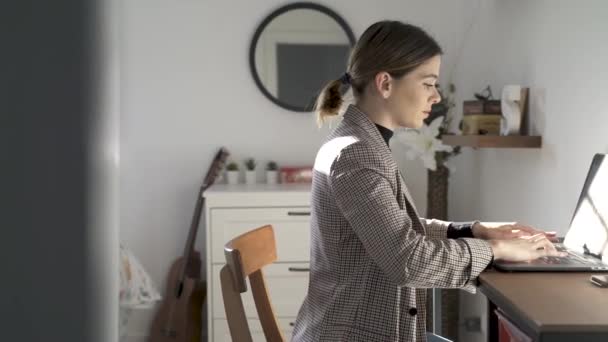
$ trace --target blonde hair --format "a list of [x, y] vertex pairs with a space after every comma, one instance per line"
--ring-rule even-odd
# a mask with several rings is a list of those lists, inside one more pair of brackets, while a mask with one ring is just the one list
[[390, 21], [386, 20], [374, 23], [363, 33], [355, 45], [350, 55], [346, 73], [342, 78], [331, 81], [323, 88], [317, 99], [315, 107], [317, 114], [317, 122], [321, 126], [327, 118], [338, 114], [344, 102], [344, 94], [350, 85], [353, 89], [353, 97], [357, 98], [361, 96], [367, 86], [379, 72], [388, 72], [393, 78], [400, 78], [434, 56], [442, 54], [442, 50], [438, 44], [432, 37], [419, 27], [397, 21]]

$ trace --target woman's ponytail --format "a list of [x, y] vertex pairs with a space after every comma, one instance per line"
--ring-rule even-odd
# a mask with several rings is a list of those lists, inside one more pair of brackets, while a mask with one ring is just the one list
[[317, 99], [315, 109], [317, 113], [317, 122], [320, 128], [328, 117], [338, 115], [342, 105], [344, 102], [342, 86], [348, 86], [350, 83], [350, 75], [346, 72], [341, 78], [330, 82], [323, 88]]

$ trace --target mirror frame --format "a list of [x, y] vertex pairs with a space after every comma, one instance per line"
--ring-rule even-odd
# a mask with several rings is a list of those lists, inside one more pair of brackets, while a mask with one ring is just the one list
[[[306, 108], [295, 106], [280, 100], [268, 91], [262, 82], [257, 71], [255, 61], [255, 50], [260, 37], [266, 27], [278, 16], [292, 10], [301, 9], [306, 9], [315, 10], [325, 14], [335, 20], [347, 36], [351, 49], [355, 43], [355, 37], [351, 29], [343, 18], [334, 11], [322, 5], [308, 2], [298, 2], [280, 7], [267, 16], [258, 26], [251, 41], [249, 52], [249, 64], [252, 75], [257, 86], [263, 94], [275, 104], [285, 109], [296, 112], [303, 112], [310, 113]], [[337, 78], [342, 75], [336, 75]]]

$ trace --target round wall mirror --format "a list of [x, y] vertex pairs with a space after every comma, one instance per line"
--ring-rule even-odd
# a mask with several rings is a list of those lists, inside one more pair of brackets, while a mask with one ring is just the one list
[[256, 83], [265, 96], [278, 105], [289, 110], [300, 112], [311, 112], [319, 92], [326, 83], [342, 76], [345, 71], [350, 51], [355, 42], [355, 37], [347, 24], [337, 13], [321, 5], [309, 3], [294, 3], [278, 9], [265, 18], [255, 32], [250, 48], [249, 56], [251, 72]]

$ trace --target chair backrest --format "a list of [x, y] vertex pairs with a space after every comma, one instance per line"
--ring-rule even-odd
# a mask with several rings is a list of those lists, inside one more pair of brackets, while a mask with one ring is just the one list
[[221, 284], [225, 310], [232, 340], [236, 342], [250, 342], [252, 339], [242, 301], [241, 294], [247, 291], [246, 277], [250, 277], [251, 290], [262, 327], [267, 341], [276, 342], [281, 342], [285, 340], [280, 330], [268, 293], [262, 271], [263, 267], [277, 260], [276, 251], [276, 245], [272, 225], [266, 225], [241, 235], [228, 242], [224, 247], [226, 264], [220, 271]]

